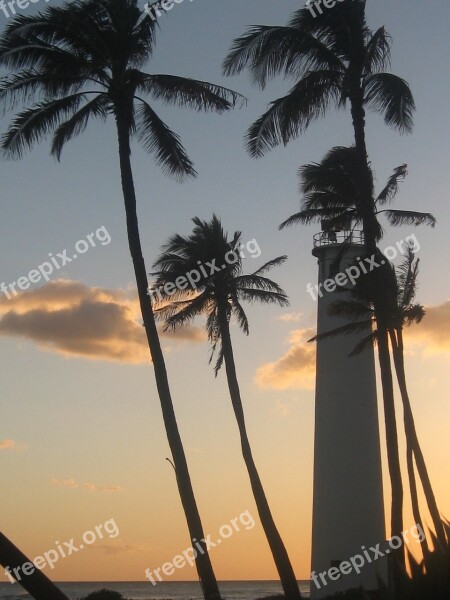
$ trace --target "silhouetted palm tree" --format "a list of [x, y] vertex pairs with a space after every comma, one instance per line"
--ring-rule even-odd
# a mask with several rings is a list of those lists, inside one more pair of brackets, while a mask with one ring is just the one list
[[[281, 224], [280, 229], [297, 224], [306, 224], [326, 220], [331, 228], [340, 227], [343, 222], [354, 227], [362, 222], [362, 206], [364, 199], [360, 170], [355, 147], [334, 147], [320, 163], [310, 163], [300, 168], [299, 173], [302, 200], [301, 211], [293, 215]], [[402, 504], [402, 496], [397, 478], [401, 476], [391, 363], [383, 355], [385, 384], [383, 388], [383, 393], [388, 463], [392, 489], [392, 513], [396, 512]], [[434, 228], [435, 218], [429, 213], [384, 208], [387, 204], [393, 201], [399, 189], [399, 184], [407, 174], [407, 165], [401, 165], [395, 169], [382, 190], [375, 199], [373, 205], [374, 218], [383, 213], [392, 226], [429, 224]], [[386, 286], [388, 280], [377, 278], [377, 287], [381, 284], [385, 310], [390, 306], [388, 299], [393, 290]], [[410, 454], [408, 450], [408, 469], [413, 505], [418, 507], [415, 491], [415, 481], [411, 477]], [[382, 238], [383, 230], [380, 223], [376, 219], [373, 230], [377, 241]], [[404, 553], [400, 548], [398, 554]], [[392, 306], [387, 312], [392, 311]]]
[[[0, 532], [0, 563], [5, 569], [5, 573], [14, 584], [14, 579], [18, 580], [24, 589], [36, 600], [68, 600], [67, 596], [39, 569], [35, 568], [31, 574], [25, 575], [22, 568], [25, 564], [33, 564], [4, 534]], [[14, 576], [14, 569], [16, 569], [16, 573], [19, 577]]]
[[[252, 454], [246, 428], [230, 333], [230, 320], [233, 315], [244, 333], [249, 334], [249, 325], [241, 301], [272, 303], [282, 306], [288, 306], [287, 294], [275, 283], [263, 275], [270, 269], [283, 263], [287, 257], [282, 256], [268, 262], [252, 274], [243, 275], [241, 251], [241, 234], [237, 231], [230, 241], [219, 220], [215, 215], [209, 223], [198, 218], [193, 219], [195, 226], [191, 235], [187, 236], [174, 235], [163, 248], [163, 252], [154, 264], [156, 280], [155, 285], [164, 301], [169, 302], [157, 311], [158, 316], [165, 319], [167, 329], [174, 329], [183, 325], [200, 315], [207, 315], [206, 328], [212, 347], [211, 360], [217, 350], [215, 369], [216, 376], [224, 361], [233, 409], [238, 424], [243, 454], [260, 518], [272, 552], [286, 598], [294, 600], [301, 597], [295, 575], [283, 542], [276, 527]], [[189, 273], [199, 273], [199, 265], [210, 269], [195, 284], [188, 283], [185, 276]], [[171, 295], [164, 291], [166, 284], [171, 284]], [[179, 278], [184, 278], [183, 289], [178, 289]]]
[[[387, 124], [401, 131], [410, 131], [413, 123], [412, 116], [415, 106], [409, 86], [403, 79], [385, 71], [390, 61], [390, 38], [383, 26], [373, 33], [367, 25], [365, 13], [366, 0], [352, 0], [338, 3], [314, 17], [306, 6], [295, 12], [287, 26], [254, 26], [245, 34], [235, 40], [232, 48], [224, 63], [224, 74], [234, 75], [248, 68], [255, 82], [264, 88], [268, 80], [280, 74], [296, 81], [287, 95], [272, 102], [270, 108], [250, 128], [247, 134], [247, 146], [251, 156], [258, 157], [281, 143], [286, 144], [308, 128], [312, 121], [325, 114], [331, 104], [339, 108], [350, 104], [358, 163], [360, 168], [363, 200], [361, 210], [367, 257], [375, 253], [377, 224], [373, 211], [373, 183], [368, 162], [365, 134], [365, 122], [366, 108], [382, 113]], [[403, 527], [402, 512], [402, 483], [399, 465], [391, 475], [393, 502], [391, 518], [391, 535], [400, 535]], [[378, 347], [382, 383], [387, 395], [392, 395], [389, 359], [389, 340], [380, 336]], [[375, 311], [384, 331], [383, 301], [380, 286], [376, 286]], [[396, 434], [388, 431], [388, 438], [394, 439]]]
[[[129, 246], [133, 262], [142, 316], [155, 371], [156, 381], [169, 443], [176, 468], [178, 486], [191, 537], [201, 541], [204, 536], [174, 412], [164, 360], [147, 290], [147, 273], [141, 247], [136, 208], [136, 198], [131, 163], [131, 138], [136, 137], [168, 174], [178, 179], [195, 176], [194, 167], [178, 137], [160, 118], [145, 97], [171, 104], [202, 110], [227, 111], [235, 105], [238, 95], [230, 90], [208, 83], [171, 75], [145, 73], [141, 68], [152, 57], [156, 39], [156, 23], [143, 12], [137, 0], [76, 0], [61, 7], [52, 7], [37, 16], [19, 15], [8, 25], [0, 43], [0, 63], [13, 72], [0, 83], [0, 98], [7, 104], [24, 102], [33, 104], [16, 116], [2, 142], [3, 149], [10, 157], [20, 157], [25, 150], [49, 134], [53, 135], [51, 153], [59, 159], [65, 143], [81, 133], [92, 118], [106, 119], [109, 115], [114, 118], [117, 130], [120, 164]], [[203, 553], [198, 553], [196, 564], [206, 597], [212, 600], [219, 598], [219, 591], [205, 544], [202, 540]]]
[[364, 202], [362, 206], [364, 229], [369, 253], [375, 250], [376, 225], [371, 208], [373, 184], [368, 163], [365, 133], [365, 117], [367, 108], [381, 113], [388, 125], [402, 132], [411, 131], [413, 123], [412, 114], [416, 107], [408, 84], [401, 78], [385, 71], [390, 62], [390, 37], [383, 26], [373, 33], [367, 25], [365, 13], [366, 0], [343, 1], [315, 16], [305, 7], [296, 11], [287, 26], [254, 26], [245, 34], [235, 40], [232, 49], [224, 62], [224, 74], [234, 75], [248, 68], [255, 82], [263, 89], [268, 80], [281, 75], [296, 81], [287, 95], [272, 102], [270, 108], [250, 128], [247, 134], [247, 146], [251, 156], [260, 157], [268, 150], [281, 143], [285, 144], [306, 130], [313, 121], [324, 115], [330, 105], [340, 108], [350, 104], [357, 156], [360, 166]]
[[[300, 191], [302, 198], [300, 212], [294, 214], [280, 225], [280, 229], [297, 224], [307, 225], [311, 223], [326, 220], [330, 228], [339, 227], [344, 223], [351, 223], [354, 228], [362, 223], [362, 207], [364, 200], [356, 147], [338, 147], [331, 149], [320, 163], [309, 163], [299, 168]], [[430, 213], [384, 208], [396, 198], [400, 182], [407, 176], [407, 165], [405, 164], [394, 169], [385, 186], [375, 198], [373, 204], [374, 217], [384, 214], [391, 226], [418, 225], [426, 224], [435, 227], [436, 220]], [[376, 218], [374, 229], [376, 241], [380, 241], [383, 235], [382, 226]]]

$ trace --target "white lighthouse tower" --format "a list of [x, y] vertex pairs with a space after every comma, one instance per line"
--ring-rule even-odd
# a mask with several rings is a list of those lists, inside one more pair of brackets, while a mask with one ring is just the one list
[[[323, 598], [336, 592], [362, 586], [366, 589], [376, 589], [378, 575], [386, 580], [386, 566], [384, 558], [364, 565], [359, 574], [342, 563], [357, 555], [364, 555], [364, 550], [385, 541], [385, 529], [376, 385], [373, 347], [368, 347], [359, 355], [350, 359], [349, 355], [364, 334], [348, 334], [317, 341], [317, 365], [315, 407], [314, 483], [312, 546], [312, 572], [316, 575], [311, 582], [311, 599]], [[341, 273], [364, 253], [362, 232], [348, 231], [323, 231], [314, 237], [313, 255], [319, 260], [319, 285]], [[346, 319], [329, 315], [328, 308], [334, 301], [352, 298], [349, 291], [326, 291], [322, 286], [318, 295], [317, 333], [324, 333], [347, 323]], [[335, 262], [340, 258], [340, 262], [336, 271]], [[346, 290], [348, 285], [336, 289]], [[329, 282], [326, 287], [333, 289]]]

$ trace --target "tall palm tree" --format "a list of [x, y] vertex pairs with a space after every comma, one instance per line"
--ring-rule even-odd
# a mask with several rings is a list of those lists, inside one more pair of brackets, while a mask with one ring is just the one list
[[[270, 269], [283, 263], [287, 257], [282, 256], [268, 262], [252, 274], [243, 275], [241, 251], [241, 234], [237, 231], [230, 241], [219, 220], [215, 215], [210, 222], [193, 218], [195, 226], [191, 235], [185, 237], [175, 234], [164, 247], [162, 253], [154, 264], [157, 287], [165, 304], [157, 312], [159, 317], [165, 319], [167, 329], [174, 329], [185, 324], [200, 315], [207, 315], [206, 328], [212, 347], [211, 360], [217, 350], [215, 369], [216, 376], [224, 362], [232, 405], [239, 429], [242, 451], [258, 511], [280, 578], [285, 595], [288, 600], [298, 600], [301, 596], [294, 572], [284, 545], [274, 521], [253, 457], [247, 433], [230, 332], [230, 320], [233, 315], [243, 332], [248, 335], [249, 331], [248, 319], [242, 306], [242, 301], [272, 303], [282, 306], [288, 306], [287, 295], [277, 284], [263, 275]], [[183, 282], [183, 290], [178, 289], [171, 295], [164, 292], [164, 286], [172, 284], [171, 290], [178, 287], [177, 280], [191, 272], [199, 272], [199, 265], [212, 265], [216, 268], [195, 284]]]
[[[137, 0], [75, 0], [61, 7], [51, 7], [36, 16], [20, 15], [8, 25], [0, 43], [0, 63], [12, 72], [0, 82], [0, 97], [8, 106], [23, 102], [32, 104], [16, 116], [2, 140], [2, 147], [9, 157], [20, 157], [26, 148], [52, 133], [51, 153], [59, 160], [64, 144], [85, 130], [90, 119], [113, 117], [117, 130], [121, 177], [126, 217], [128, 240], [133, 263], [143, 321], [153, 364], [166, 431], [176, 470], [177, 482], [191, 539], [203, 540], [204, 534], [192, 487], [186, 460], [174, 412], [164, 359], [148, 293], [147, 272], [142, 252], [136, 207], [136, 198], [131, 162], [131, 138], [136, 137], [166, 173], [179, 180], [196, 175], [196, 171], [179, 138], [160, 118], [146, 97], [178, 106], [184, 106], [198, 110], [222, 113], [232, 108], [240, 96], [235, 92], [206, 82], [170, 75], [148, 73], [140, 69], [153, 55], [156, 39], [156, 22], [142, 11]], [[201, 541], [203, 552], [198, 553], [196, 564], [205, 595], [210, 600], [219, 598], [219, 591], [205, 542]]]
[[[397, 311], [392, 317], [392, 323], [389, 332], [396, 373], [404, 408], [405, 433], [410, 447], [408, 455], [411, 464], [413, 453], [438, 540], [444, 546], [450, 542], [447, 538], [446, 531], [439, 512], [422, 451], [419, 442], [407, 386], [404, 358], [404, 344], [403, 333], [404, 327], [416, 323], [420, 323], [425, 315], [424, 307], [414, 302], [417, 288], [417, 280], [419, 269], [419, 261], [410, 250], [404, 262], [397, 268], [396, 289]], [[409, 468], [413, 468], [410, 463]]]
[[[333, 104], [338, 108], [350, 105], [358, 163], [360, 168], [363, 197], [361, 211], [367, 257], [376, 252], [377, 223], [373, 210], [373, 183], [368, 162], [365, 132], [366, 109], [371, 109], [382, 114], [386, 123], [402, 132], [411, 131], [413, 122], [412, 115], [415, 108], [413, 97], [406, 81], [386, 71], [390, 60], [390, 38], [383, 26], [374, 32], [368, 27], [365, 14], [366, 0], [345, 0], [315, 16], [305, 7], [295, 12], [287, 26], [254, 26], [245, 34], [235, 40], [232, 48], [224, 62], [224, 72], [228, 75], [238, 74], [248, 67], [255, 82], [263, 89], [268, 80], [279, 75], [294, 79], [295, 83], [287, 95], [272, 102], [269, 108], [249, 129], [247, 135], [247, 147], [252, 157], [260, 157], [268, 150], [282, 143], [286, 144], [304, 131]], [[391, 535], [400, 535], [403, 527], [402, 512], [403, 489], [400, 467], [393, 461], [390, 468], [392, 490]], [[379, 337], [378, 350], [383, 391], [386, 399], [393, 395], [388, 336], [384, 333]], [[381, 280], [375, 289], [374, 305], [381, 332], [386, 332]], [[387, 430], [389, 452], [394, 452], [396, 432]], [[388, 402], [391, 423], [395, 417], [393, 406]]]
[[[354, 227], [362, 222], [362, 205], [364, 201], [363, 186], [355, 147], [334, 147], [320, 163], [312, 163], [302, 166], [299, 171], [300, 189], [302, 196], [301, 210], [282, 223], [280, 229], [300, 223], [307, 224], [326, 220], [331, 228], [339, 227], [341, 223], [351, 223]], [[402, 509], [402, 491], [397, 480], [397, 473], [401, 473], [391, 363], [389, 356], [383, 355], [385, 384], [383, 393], [388, 462], [392, 489], [392, 515]], [[384, 208], [396, 197], [400, 183], [407, 175], [407, 165], [401, 165], [395, 169], [384, 187], [373, 202], [373, 213], [376, 219], [374, 230], [377, 242], [382, 238], [383, 230], [376, 217], [383, 213], [391, 226], [428, 224], [434, 227], [436, 220], [430, 213]], [[376, 287], [382, 286], [382, 293], [386, 313], [391, 316], [393, 307], [389, 300], [392, 296], [392, 290], [389, 284], [390, 279], [377, 277]], [[411, 469], [411, 444], [407, 452], [409, 478], [413, 504], [418, 514], [418, 504], [416, 500], [415, 483]], [[382, 336], [379, 327], [377, 337], [386, 339], [387, 335]], [[372, 280], [376, 272], [372, 272]]]
[[365, 14], [366, 0], [345, 0], [314, 17], [306, 6], [295, 12], [287, 26], [254, 26], [245, 34], [235, 40], [232, 48], [224, 62], [225, 75], [236, 75], [248, 67], [256, 84], [264, 89], [269, 79], [281, 75], [296, 81], [287, 95], [272, 102], [268, 110], [249, 128], [246, 139], [249, 153], [254, 157], [261, 157], [265, 152], [281, 143], [285, 145], [307, 129], [312, 122], [325, 114], [330, 105], [340, 108], [350, 105], [357, 156], [359, 162], [363, 192], [362, 212], [365, 235], [369, 253], [375, 251], [376, 224], [372, 211], [373, 184], [368, 163], [365, 133], [366, 110], [370, 109], [382, 114], [386, 123], [401, 132], [410, 132], [413, 124], [412, 114], [415, 108], [413, 97], [406, 81], [386, 71], [390, 61], [390, 37], [383, 26], [373, 33], [368, 26]]

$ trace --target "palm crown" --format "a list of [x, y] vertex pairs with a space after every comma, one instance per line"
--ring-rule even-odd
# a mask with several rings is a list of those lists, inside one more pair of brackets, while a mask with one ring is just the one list
[[[174, 329], [203, 314], [207, 316], [207, 331], [208, 337], [213, 346], [211, 361], [221, 337], [221, 317], [226, 318], [228, 323], [232, 315], [235, 316], [241, 329], [248, 335], [249, 331], [248, 319], [242, 306], [242, 301], [267, 303], [274, 303], [284, 307], [288, 305], [287, 295], [278, 284], [263, 275], [270, 269], [283, 263], [288, 257], [281, 256], [266, 263], [252, 274], [246, 275], [243, 272], [241, 233], [236, 231], [230, 240], [218, 217], [214, 216], [210, 222], [203, 221], [196, 217], [193, 221], [195, 225], [192, 234], [188, 236], [174, 235], [163, 248], [163, 252], [154, 264], [156, 280], [155, 285], [161, 290], [163, 299], [170, 302], [156, 310], [156, 315], [166, 320], [166, 328]], [[183, 290], [177, 289], [173, 295], [165, 294], [163, 288], [167, 283], [176, 284], [176, 280], [190, 272], [199, 270], [199, 265], [215, 264], [216, 269], [214, 273], [202, 278], [199, 282]], [[217, 375], [223, 361], [222, 348], [220, 347], [215, 369]]]
[[390, 38], [383, 26], [373, 33], [369, 28], [365, 16], [365, 0], [344, 0], [315, 18], [306, 7], [296, 11], [287, 26], [252, 26], [247, 33], [236, 39], [232, 48], [224, 63], [224, 72], [228, 75], [238, 74], [248, 67], [256, 83], [263, 88], [269, 79], [279, 75], [295, 80], [295, 84], [287, 95], [272, 102], [269, 109], [250, 128], [247, 134], [247, 147], [252, 156], [260, 157], [269, 149], [281, 143], [285, 144], [302, 132], [332, 104], [340, 108], [350, 101], [354, 121], [364, 119], [364, 111], [366, 107], [382, 114], [387, 124], [405, 132], [412, 129], [412, 116], [415, 106], [409, 86], [404, 80], [385, 71], [390, 61]]
[[[338, 226], [343, 222], [352, 223], [357, 226], [363, 219], [362, 205], [364, 200], [363, 186], [355, 147], [336, 147], [329, 151], [320, 163], [310, 163], [301, 167], [299, 171], [300, 189], [302, 196], [301, 211], [291, 216], [280, 225], [280, 229], [297, 224], [308, 224], [322, 220], [327, 220], [330, 227]], [[383, 230], [376, 217], [380, 214], [385, 214], [391, 226], [428, 224], [434, 227], [436, 220], [430, 213], [382, 208], [394, 200], [399, 189], [399, 184], [407, 176], [407, 164], [395, 168], [385, 186], [373, 201], [373, 208], [372, 215], [377, 242], [382, 238]], [[372, 180], [374, 174], [370, 172]]]
[[135, 135], [147, 151], [152, 152], [157, 161], [168, 174], [180, 179], [186, 176], [195, 176], [196, 172], [179, 138], [160, 118], [144, 96], [167, 103], [189, 107], [198, 110], [213, 110], [220, 113], [233, 107], [240, 96], [231, 90], [205, 82], [171, 75], [149, 74], [140, 69], [153, 55], [157, 25], [138, 5], [138, 0], [75, 0], [61, 7], [50, 7], [43, 13], [35, 16], [23, 15], [17, 16], [8, 27], [0, 43], [0, 63], [11, 69], [13, 74], [3, 79], [0, 86], [0, 97], [13, 107], [17, 102], [32, 102], [33, 106], [24, 110], [16, 117], [2, 141], [2, 146], [11, 157], [20, 156], [26, 148], [52, 132], [53, 136], [51, 153], [59, 159], [65, 143], [83, 131], [92, 117], [104, 119], [110, 114], [124, 118], [129, 133]]

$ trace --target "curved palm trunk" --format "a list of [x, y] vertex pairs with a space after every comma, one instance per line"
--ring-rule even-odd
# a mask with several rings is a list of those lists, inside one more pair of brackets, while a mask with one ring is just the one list
[[[403, 487], [399, 456], [392, 373], [387, 333], [383, 333], [378, 340], [379, 360], [382, 382], [384, 407], [388, 462], [391, 485], [392, 498], [391, 503], [391, 536], [400, 535], [403, 529]], [[373, 204], [373, 189], [368, 162], [365, 134], [365, 113], [363, 99], [363, 91], [359, 88], [353, 95], [351, 101], [351, 111], [353, 123], [356, 147], [362, 175], [364, 203], [361, 208], [366, 249], [368, 256], [376, 252], [376, 239], [374, 227], [375, 219]], [[376, 319], [379, 331], [383, 331], [383, 297], [375, 297], [373, 300]], [[401, 565], [405, 566], [405, 556], [402, 546], [397, 553]], [[375, 277], [382, 277], [382, 272], [375, 271]], [[383, 286], [375, 286], [380, 291]]]
[[253, 493], [261, 522], [271, 550], [285, 596], [286, 600], [300, 600], [301, 596], [296, 577], [284, 544], [275, 524], [255, 463], [253, 457], [246, 429], [245, 420], [236, 371], [228, 321], [222, 310], [220, 316], [221, 338], [230, 395], [240, 434], [242, 452], [249, 476]]
[[[31, 575], [25, 575], [22, 570], [23, 565], [27, 563], [32, 564], [32, 561], [28, 558], [4, 535], [0, 531], [0, 563], [5, 569], [5, 575], [6, 573], [13, 584], [16, 578], [22, 587], [36, 600], [68, 600], [67, 596], [50, 580], [37, 567]], [[18, 577], [13, 576], [14, 568], [18, 569], [17, 573]], [[27, 572], [29, 567], [26, 567]]]
[[148, 282], [146, 269], [141, 247], [136, 206], [136, 199], [130, 157], [131, 156], [128, 120], [118, 105], [115, 115], [118, 133], [120, 164], [123, 193], [125, 205], [128, 238], [135, 274], [141, 311], [155, 373], [156, 382], [167, 436], [175, 467], [177, 483], [192, 542], [194, 548], [194, 540], [201, 540], [195, 544], [201, 546], [203, 550], [196, 555], [196, 567], [206, 600], [220, 600], [220, 593], [204, 539], [204, 533], [191, 482], [186, 459], [173, 407], [166, 368], [148, 291]]
[[401, 330], [397, 330], [397, 338], [392, 330], [390, 334], [395, 367], [404, 409], [405, 433], [414, 454], [418, 472], [421, 480], [430, 514], [432, 518], [438, 540], [445, 546], [447, 542], [444, 527], [440, 515], [422, 451], [418, 438], [406, 382], [403, 348], [403, 336]]

